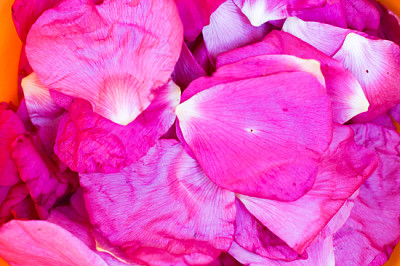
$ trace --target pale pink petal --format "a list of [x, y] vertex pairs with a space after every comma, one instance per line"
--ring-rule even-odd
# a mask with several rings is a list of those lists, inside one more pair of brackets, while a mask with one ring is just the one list
[[340, 49], [333, 57], [342, 62], [346, 68], [352, 72], [363, 88], [370, 105], [368, 112], [361, 114], [354, 119], [354, 121], [368, 121], [384, 113], [396, 105], [400, 103], [400, 47], [396, 44], [390, 41], [384, 40], [374, 40], [366, 38], [355, 33], [349, 33]]
[[327, 151], [322, 158], [314, 185], [310, 191], [302, 197], [295, 201], [289, 202], [284, 202], [250, 197], [242, 195], [236, 195], [251, 213], [270, 230], [300, 254], [302, 253], [329, 221], [339, 210], [346, 201], [360, 186], [369, 175], [376, 169], [377, 163], [374, 153], [354, 143], [353, 132], [349, 126], [336, 126], [335, 128], [332, 142]]
[[54, 149], [59, 158], [73, 170], [81, 173], [96, 172], [101, 172], [106, 173], [115, 172], [129, 165], [146, 154], [148, 150], [152, 147], [161, 136], [165, 134], [175, 121], [174, 109], [179, 104], [180, 98], [180, 89], [171, 81], [159, 89], [155, 99], [147, 109], [131, 123], [126, 126], [119, 125], [112, 122], [93, 112], [89, 103], [80, 99], [76, 99], [70, 107], [68, 112], [61, 120]]
[[232, 1], [233, 0], [226, 0], [211, 16], [210, 21], [210, 25], [203, 27], [203, 35], [204, 41], [211, 58], [214, 63], [217, 56], [221, 53], [259, 41], [270, 31], [271, 26], [267, 24], [257, 27], [251, 25], [248, 19]]
[[172, 0], [163, 1], [159, 0], [144, 0], [136, 2], [104, 0], [99, 5], [90, 0], [72, 0], [62, 2], [59, 6], [44, 13], [32, 27], [28, 36], [26, 50], [29, 61], [34, 71], [45, 86], [70, 96], [82, 98], [90, 102], [95, 112], [121, 125], [125, 125], [133, 121], [143, 110], [147, 108], [154, 97], [155, 90], [167, 82], [179, 57], [182, 43], [182, 25], [175, 4]]
[[235, 216], [234, 193], [221, 189], [209, 180], [196, 161], [186, 154], [181, 145], [174, 140], [162, 140], [151, 149], [146, 156], [130, 166], [115, 174], [81, 174], [81, 184], [84, 188], [86, 205], [94, 228], [110, 240], [111, 244], [122, 248], [133, 258], [140, 257], [146, 254], [169, 253], [174, 256], [179, 255], [191, 256], [197, 254], [211, 258], [216, 258], [221, 251], [227, 251], [232, 243], [234, 230], [233, 224]]
[[191, 52], [185, 43], [183, 43], [180, 58], [175, 66], [174, 71], [171, 76], [174, 81], [180, 88], [184, 89], [194, 80], [198, 78], [206, 75], [205, 71], [196, 60]]
[[[176, 112], [183, 141], [188, 145], [209, 178], [220, 186], [236, 192], [254, 196], [291, 200], [296, 199], [310, 189], [313, 183], [319, 158], [331, 140], [331, 107], [324, 87], [321, 83], [322, 76], [317, 62], [286, 56], [287, 59], [282, 61], [279, 69], [274, 68], [280, 65], [277, 60], [271, 65], [258, 65], [256, 72], [242, 71], [241, 80], [228, 83], [227, 79], [241, 73], [237, 71], [232, 76], [226, 68], [222, 85], [219, 77], [197, 79], [194, 86], [189, 86], [185, 92], [189, 95], [198, 89], [203, 81], [204, 89], [178, 106]], [[294, 68], [293, 72], [275, 73], [282, 70], [284, 66]], [[291, 80], [298, 80], [297, 86], [293, 88]], [[260, 78], [265, 70], [265, 74], [274, 73]], [[227, 66], [235, 70], [233, 65]], [[283, 59], [285, 56], [276, 56]], [[306, 103], [313, 102], [312, 106]]]
[[268, 21], [283, 19], [289, 16], [295, 15], [297, 11], [314, 7], [318, 7], [325, 4], [326, 0], [234, 0], [235, 3], [249, 19], [254, 26], [259, 26]]
[[84, 243], [67, 231], [60, 227], [49, 222], [43, 221], [19, 221], [15, 220], [3, 225], [0, 229], [0, 256], [12, 265], [24, 265], [28, 266], [47, 265], [58, 265], [63, 266], [78, 265], [87, 266], [94, 265], [98, 266], [107, 265], [101, 258], [87, 247]]
[[208, 25], [210, 22], [210, 15], [226, 0], [175, 0], [183, 24], [185, 40], [194, 41], [200, 34], [204, 26]]
[[372, 176], [368, 178], [361, 187], [359, 195], [356, 200], [352, 211], [350, 217], [343, 227], [334, 235], [334, 242], [336, 259], [337, 265], [345, 265], [351, 263], [355, 265], [383, 265], [388, 259], [393, 249], [400, 239], [400, 226], [399, 222], [400, 210], [397, 203], [400, 199], [400, 153], [399, 149], [400, 145], [400, 135], [395, 131], [372, 124], [360, 124], [352, 126], [356, 133], [356, 142], [376, 151], [380, 162], [378, 168]]
[[323, 241], [316, 243], [312, 245], [307, 249], [308, 257], [307, 259], [300, 259], [295, 261], [289, 262], [278, 260], [272, 260], [261, 256], [251, 252], [245, 249], [240, 246], [234, 241], [229, 251], [232, 256], [240, 262], [246, 265], [257, 265], [286, 266], [312, 266], [316, 265], [333, 266], [335, 265], [335, 257], [334, 250], [332, 242], [332, 238], [328, 238]]

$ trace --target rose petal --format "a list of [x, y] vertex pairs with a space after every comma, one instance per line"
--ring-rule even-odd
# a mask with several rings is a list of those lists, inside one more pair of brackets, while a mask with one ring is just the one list
[[155, 99], [147, 109], [129, 125], [125, 126], [118, 125], [100, 116], [92, 111], [89, 103], [78, 99], [71, 106], [68, 113], [61, 120], [54, 149], [59, 158], [73, 170], [81, 173], [98, 172], [108, 173], [117, 171], [129, 165], [145, 155], [161, 136], [165, 134], [174, 122], [176, 117], [174, 111], [180, 100], [180, 89], [171, 81], [159, 89]]
[[126, 125], [135, 119], [143, 110], [147, 108], [154, 97], [155, 89], [165, 84], [169, 77], [179, 56], [182, 43], [182, 27], [175, 4], [172, 0], [162, 1], [158, 0], [126, 1], [116, 1], [106, 0], [97, 5], [90, 0], [73, 0], [62, 2], [59, 6], [44, 13], [32, 27], [28, 36], [26, 50], [29, 61], [33, 69], [45, 86], [70, 96], [82, 98], [90, 102], [95, 112], [116, 123]]
[[380, 16], [379, 12], [371, 2], [373, 1], [363, 0], [341, 0], [343, 11], [346, 17], [347, 24], [348, 28], [353, 29], [359, 31], [377, 31], [379, 26], [380, 20]]
[[112, 244], [121, 247], [133, 258], [151, 252], [168, 252], [173, 255], [200, 254], [215, 258], [219, 255], [221, 250], [227, 251], [233, 239], [234, 228], [233, 223], [235, 215], [234, 194], [218, 187], [207, 178], [195, 160], [186, 154], [181, 145], [174, 140], [162, 140], [137, 162], [115, 174], [81, 174], [81, 183], [85, 191], [85, 199], [92, 223], [96, 229], [109, 239]]

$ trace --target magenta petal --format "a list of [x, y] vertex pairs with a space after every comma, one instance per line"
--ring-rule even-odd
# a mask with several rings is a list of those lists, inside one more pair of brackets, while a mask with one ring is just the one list
[[[179, 105], [176, 110], [180, 128], [183, 138], [206, 173], [215, 183], [224, 188], [247, 195], [277, 199], [290, 200], [297, 199], [312, 187], [319, 159], [331, 140], [331, 108], [324, 88], [321, 84], [323, 80], [318, 63], [312, 60], [304, 60], [293, 57], [280, 55], [267, 62], [275, 64], [262, 64], [263, 60], [257, 60], [252, 68], [254, 73], [247, 71], [237, 72], [234, 64], [227, 66], [224, 73], [228, 73], [222, 80], [240, 75], [243, 80], [222, 84], [217, 72], [213, 78], [200, 78], [185, 90], [190, 95], [204, 84], [204, 89]], [[292, 87], [292, 80], [298, 80], [297, 87]], [[288, 67], [293, 68], [293, 72], [278, 72], [285, 71]], [[312, 107], [307, 102], [313, 102]]]
[[400, 135], [395, 131], [372, 124], [360, 124], [352, 126], [356, 133], [356, 142], [376, 151], [380, 162], [378, 168], [371, 177], [369, 177], [361, 187], [359, 195], [356, 200], [352, 211], [350, 217], [343, 227], [334, 235], [335, 255], [337, 265], [344, 265], [351, 263], [358, 265], [383, 265], [388, 259], [393, 249], [400, 239], [400, 226], [399, 222], [400, 210], [397, 203], [400, 199], [400, 158], [399, 160]]
[[176, 117], [174, 111], [180, 100], [180, 89], [171, 81], [159, 89], [155, 99], [147, 109], [129, 125], [125, 126], [118, 125], [108, 120], [93, 112], [88, 102], [78, 99], [73, 102], [68, 112], [61, 120], [54, 149], [59, 158], [73, 170], [81, 173], [98, 172], [108, 173], [117, 171], [129, 165], [133, 162], [144, 156], [151, 147], [155, 145], [156, 141], [167, 132], [174, 122]]
[[332, 142], [322, 159], [314, 185], [310, 191], [302, 197], [295, 201], [289, 202], [283, 202], [264, 199], [254, 198], [242, 195], [236, 195], [251, 213], [270, 230], [300, 254], [302, 253], [329, 221], [338, 211], [346, 201], [360, 186], [367, 177], [370, 176], [377, 166], [377, 161], [373, 152], [355, 144], [353, 138], [354, 134], [350, 127], [337, 125], [335, 128]]
[[121, 125], [126, 125], [135, 119], [143, 110], [147, 108], [154, 97], [155, 89], [164, 85], [170, 76], [180, 53], [182, 42], [182, 26], [175, 4], [172, 0], [163, 1], [157, 0], [142, 0], [134, 4], [129, 1], [116, 1], [106, 0], [97, 5], [90, 0], [73, 0], [62, 2], [59, 6], [44, 13], [32, 27], [28, 36], [26, 50], [29, 61], [34, 71], [45, 86], [70, 96], [82, 98], [90, 102], [95, 112]]
[[67, 231], [58, 226], [46, 221], [19, 221], [15, 220], [3, 225], [0, 229], [0, 256], [12, 265], [25, 265], [29, 266], [44, 265], [91, 265], [106, 266], [107, 264], [96, 254], [87, 247], [84, 243]]
[[348, 28], [353, 29], [359, 31], [377, 31], [380, 23], [380, 15], [378, 10], [371, 1], [367, 0], [341, 0], [342, 8], [345, 14]]
[[267, 24], [258, 27], [252, 26], [247, 18], [231, 0], [228, 0], [220, 5], [218, 9], [211, 15], [210, 21], [210, 25], [204, 27], [203, 34], [204, 42], [210, 55], [211, 59], [215, 62], [216, 57], [221, 53], [259, 41], [266, 35], [271, 28], [271, 26]]
[[232, 243], [234, 230], [233, 224], [235, 216], [234, 194], [220, 188], [210, 181], [201, 169], [196, 161], [186, 154], [181, 145], [174, 140], [162, 140], [151, 149], [146, 156], [130, 166], [115, 174], [81, 174], [81, 183], [85, 191], [85, 200], [92, 223], [96, 229], [109, 239], [112, 244], [123, 248], [133, 258], [143, 255], [148, 251], [161, 249], [163, 252], [167, 251], [173, 255], [203, 254], [209, 257], [217, 258], [221, 250], [226, 252]]
[[248, 18], [254, 26], [259, 26], [268, 21], [283, 19], [289, 16], [296, 14], [296, 11], [300, 11], [304, 9], [321, 6], [325, 4], [326, 0], [301, 0], [303, 1], [295, 0], [234, 0], [235, 3], [242, 11]]

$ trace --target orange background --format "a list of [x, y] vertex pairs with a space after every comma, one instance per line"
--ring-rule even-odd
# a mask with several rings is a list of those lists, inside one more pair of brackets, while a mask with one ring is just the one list
[[[20, 49], [21, 49], [21, 44], [14, 29], [11, 16], [11, 6], [14, 0], [0, 0], [0, 101], [11, 101], [16, 105], [18, 104], [17, 89], [18, 65]], [[381, 0], [380, 2], [384, 3], [387, 7], [399, 15], [400, 15], [400, 0]], [[400, 266], [400, 244], [396, 248], [389, 261], [385, 266]], [[9, 265], [0, 258], [0, 266]]]

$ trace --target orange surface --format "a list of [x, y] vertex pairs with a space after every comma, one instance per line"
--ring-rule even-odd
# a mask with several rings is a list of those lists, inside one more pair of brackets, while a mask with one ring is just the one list
[[[11, 6], [14, 0], [0, 0], [0, 101], [11, 101], [15, 104], [17, 104], [17, 72], [18, 68], [19, 54], [21, 48], [21, 44], [14, 29], [11, 17]], [[390, 259], [384, 266], [400, 266], [400, 245], [398, 245], [395, 250]], [[400, 15], [400, 0], [380, 0], [380, 2], [386, 5], [391, 10]], [[9, 265], [0, 258], [0, 266]]]

